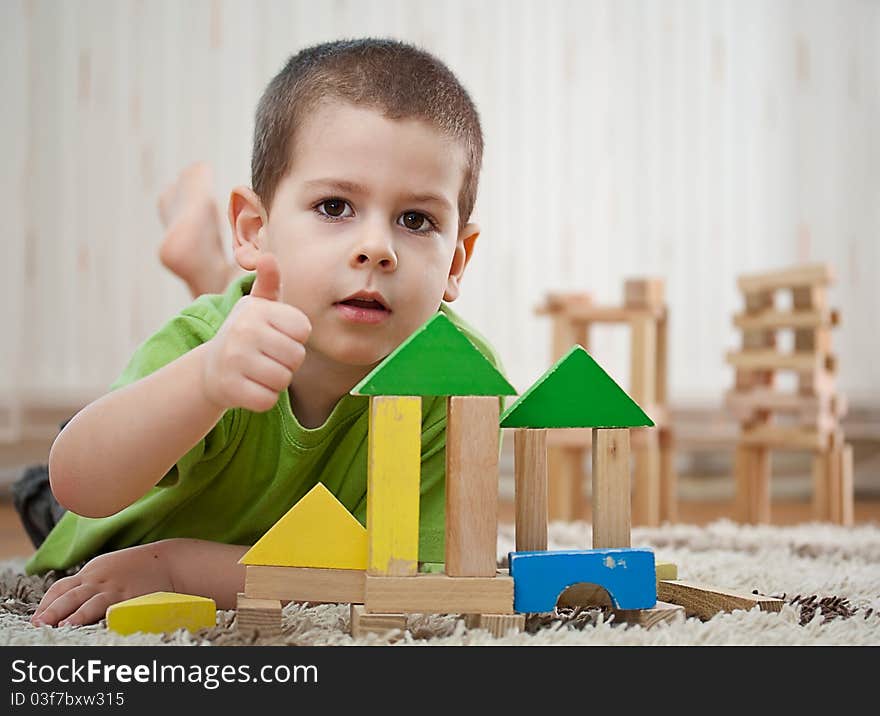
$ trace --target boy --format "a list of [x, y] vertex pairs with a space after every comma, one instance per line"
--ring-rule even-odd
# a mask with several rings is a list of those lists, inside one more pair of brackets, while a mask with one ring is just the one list
[[[319, 480], [364, 524], [366, 513], [367, 398], [348, 395], [352, 387], [437, 310], [445, 311], [497, 367], [501, 364], [490, 347], [443, 304], [456, 299], [480, 229], [468, 221], [475, 199], [483, 145], [478, 114], [465, 90], [442, 62], [417, 48], [392, 40], [365, 39], [321, 44], [294, 55], [266, 89], [257, 109], [251, 187], [233, 189], [228, 210], [235, 260], [248, 273], [232, 282], [223, 295], [203, 295], [143, 344], [109, 393], [77, 413], [55, 440], [49, 458], [50, 483], [59, 502], [69, 509], [26, 566], [29, 573], [68, 568], [90, 559], [80, 571], [51, 585], [32, 619], [33, 624], [76, 625], [99, 621], [110, 604], [152, 591], [172, 591], [213, 597], [221, 609], [233, 608], [245, 576], [237, 559]], [[445, 399], [424, 400], [423, 415], [419, 560], [443, 562]]]

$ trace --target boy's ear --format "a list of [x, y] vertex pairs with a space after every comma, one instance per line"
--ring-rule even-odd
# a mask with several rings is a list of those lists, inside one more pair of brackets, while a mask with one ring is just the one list
[[240, 267], [247, 271], [254, 271], [256, 267], [256, 261], [260, 254], [266, 250], [266, 235], [268, 220], [267, 213], [258, 195], [251, 188], [244, 186], [240, 186], [233, 189], [230, 196], [228, 211], [228, 217], [232, 231], [234, 256]]
[[448, 277], [447, 286], [443, 299], [448, 302], [456, 300], [460, 294], [460, 284], [467, 265], [472, 257], [476, 241], [480, 234], [480, 227], [474, 223], [469, 223], [462, 228], [459, 234]]

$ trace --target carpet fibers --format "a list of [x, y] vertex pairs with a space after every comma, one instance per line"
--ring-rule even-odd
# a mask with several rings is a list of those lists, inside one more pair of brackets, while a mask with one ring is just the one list
[[[723, 519], [707, 526], [677, 525], [632, 529], [632, 546], [654, 548], [657, 560], [675, 562], [680, 579], [747, 594], [756, 593], [785, 600], [781, 613], [766, 613], [756, 609], [719, 614], [705, 621], [694, 617], [656, 625], [649, 629], [617, 623], [603, 608], [559, 609], [552, 614], [528, 615], [525, 632], [495, 639], [482, 629], [467, 630], [459, 615], [409, 615], [406, 631], [383, 638], [372, 636], [354, 640], [348, 633], [349, 605], [288, 604], [283, 611], [283, 635], [276, 637], [248, 637], [235, 631], [234, 612], [218, 610], [216, 626], [193, 634], [182, 630], [167, 635], [139, 634], [123, 637], [107, 631], [103, 622], [85, 627], [32, 627], [28, 620], [53, 577], [25, 577], [22, 572], [23, 558], [0, 563], [0, 644], [9, 645], [341, 645], [449, 646], [454, 645], [587, 645], [880, 645], [880, 525], [871, 524], [848, 528], [816, 523], [788, 527], [743, 526]], [[590, 524], [579, 522], [550, 524], [550, 549], [584, 548], [590, 541]], [[498, 545], [499, 560], [515, 545], [512, 525], [500, 525]]]

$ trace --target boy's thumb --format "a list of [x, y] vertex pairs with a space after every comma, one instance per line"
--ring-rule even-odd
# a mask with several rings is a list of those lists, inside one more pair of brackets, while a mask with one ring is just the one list
[[250, 292], [251, 296], [262, 298], [275, 301], [281, 300], [281, 285], [280, 266], [278, 260], [273, 254], [265, 253], [260, 256], [256, 262], [256, 278]]

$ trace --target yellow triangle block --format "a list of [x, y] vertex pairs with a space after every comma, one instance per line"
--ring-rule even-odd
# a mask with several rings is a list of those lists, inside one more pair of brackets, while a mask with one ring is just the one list
[[123, 635], [129, 635], [137, 632], [158, 633], [172, 632], [182, 628], [192, 631], [215, 626], [216, 620], [216, 608], [214, 600], [204, 597], [167, 592], [156, 592], [110, 605], [106, 611], [106, 621], [108, 629]]
[[251, 565], [351, 569], [367, 569], [367, 531], [323, 484], [318, 483], [261, 537], [238, 562], [242, 564]]

